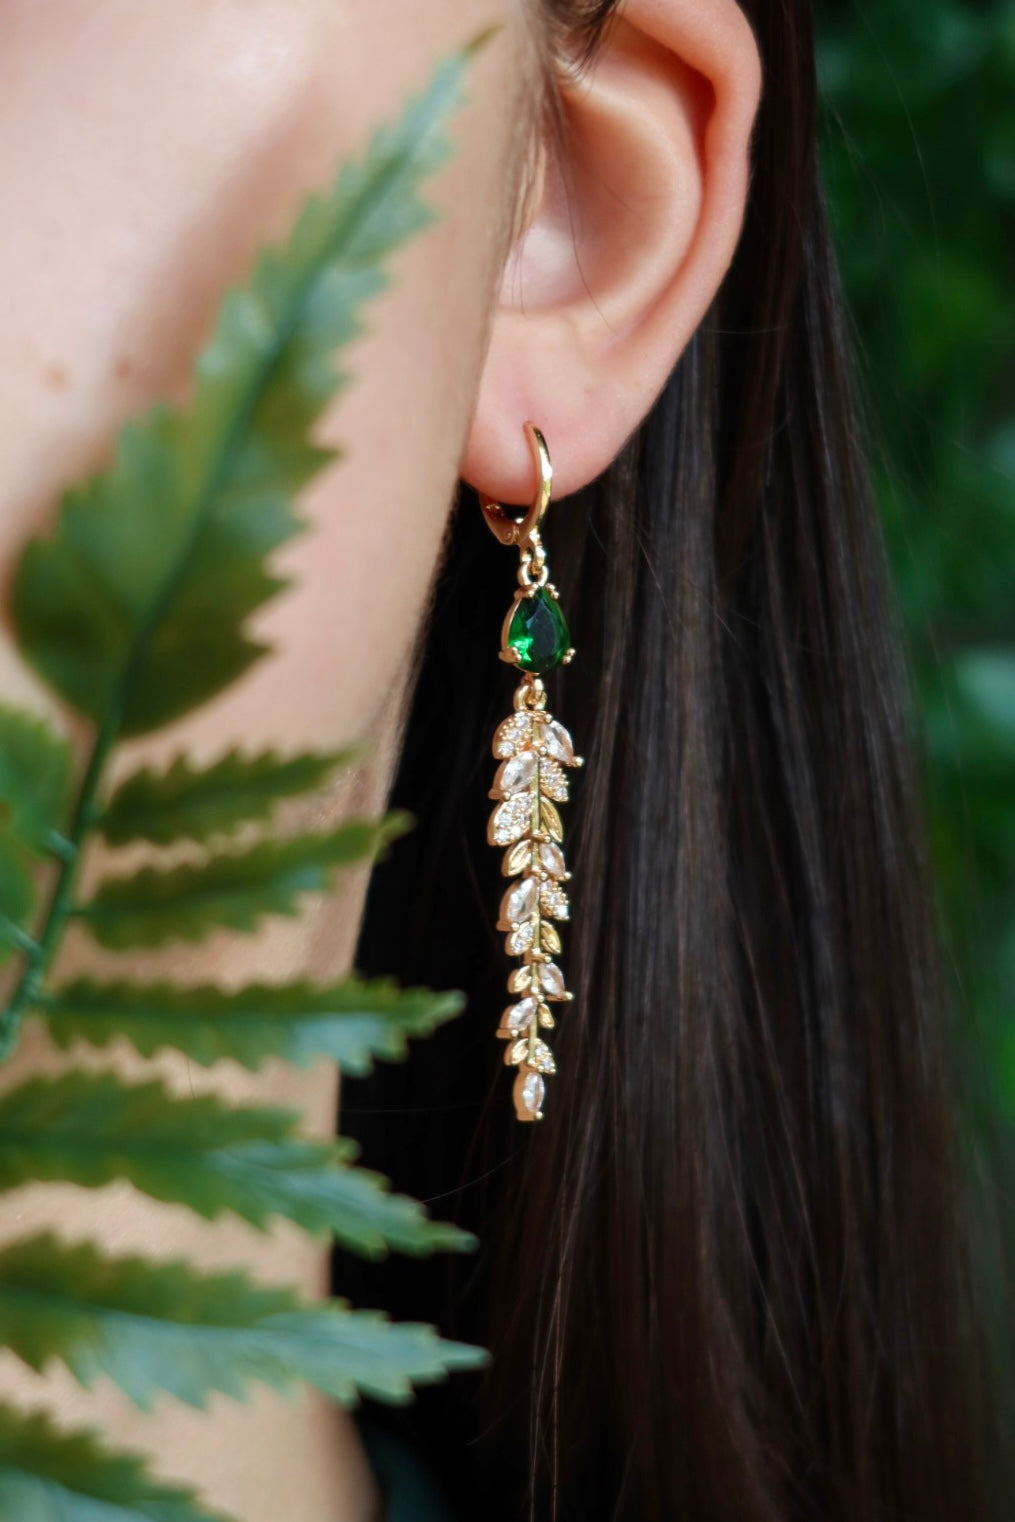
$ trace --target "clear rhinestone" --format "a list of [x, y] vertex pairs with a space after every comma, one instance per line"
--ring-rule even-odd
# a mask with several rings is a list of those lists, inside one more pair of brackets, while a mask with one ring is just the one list
[[563, 999], [566, 995], [566, 987], [563, 975], [560, 968], [552, 961], [539, 964], [539, 981], [544, 992], [550, 999]]
[[569, 797], [569, 784], [568, 779], [559, 763], [551, 758], [543, 761], [540, 767], [539, 783], [541, 792], [546, 796], [557, 802], [567, 802]]
[[509, 955], [521, 955], [533, 945], [535, 926], [533, 921], [529, 920], [521, 925], [507, 937], [507, 951]]
[[552, 842], [547, 841], [540, 844], [539, 855], [542, 868], [556, 878], [563, 878], [568, 874], [563, 853], [558, 845]]
[[566, 729], [556, 720], [552, 720], [543, 727], [542, 738], [548, 752], [553, 757], [566, 765], [572, 765], [575, 761], [575, 756], [572, 739]]
[[543, 884], [540, 895], [540, 905], [544, 914], [551, 918], [563, 921], [569, 919], [569, 903], [567, 895], [558, 882], [552, 880]]
[[501, 759], [507, 759], [529, 746], [532, 734], [532, 720], [530, 715], [519, 713], [511, 716], [502, 722], [495, 734], [493, 746], [494, 754]]
[[505, 895], [502, 911], [502, 918], [509, 925], [518, 924], [531, 917], [536, 910], [539, 898], [539, 884], [535, 878], [525, 878]]
[[540, 1112], [545, 1095], [545, 1084], [543, 1079], [537, 1072], [528, 1072], [521, 1083], [521, 1096], [524, 1106], [533, 1116], [537, 1116]]
[[551, 1051], [548, 1045], [541, 1040], [535, 1040], [529, 1060], [539, 1073], [550, 1075], [556, 1073], [556, 1065]]
[[492, 845], [508, 845], [525, 835], [530, 827], [532, 811], [532, 803], [529, 794], [518, 794], [501, 803], [493, 813], [490, 829]]
[[521, 1034], [529, 1028], [536, 1014], [537, 1006], [535, 998], [530, 996], [506, 1010], [502, 1020], [503, 1027], [513, 1035]]
[[536, 775], [537, 757], [532, 750], [520, 752], [502, 764], [499, 770], [495, 784], [496, 788], [506, 794], [512, 794], [530, 785]]

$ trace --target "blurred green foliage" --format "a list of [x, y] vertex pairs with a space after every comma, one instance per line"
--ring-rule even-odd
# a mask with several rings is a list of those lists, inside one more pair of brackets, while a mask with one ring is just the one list
[[992, 1137], [1004, 1162], [1004, 1197], [1015, 1200], [1015, 0], [961, 4], [943, 0], [821, 0], [819, 59], [825, 176], [856, 338], [874, 453], [875, 479], [909, 641], [924, 750], [934, 850], [946, 937], [969, 1069], [974, 1138]]

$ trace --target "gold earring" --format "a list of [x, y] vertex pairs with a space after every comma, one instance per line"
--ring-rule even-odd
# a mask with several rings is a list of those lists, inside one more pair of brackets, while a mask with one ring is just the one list
[[548, 712], [543, 676], [573, 659], [567, 624], [549, 575], [540, 529], [551, 499], [552, 466], [544, 437], [532, 423], [525, 424], [539, 483], [532, 505], [521, 520], [510, 517], [501, 506], [482, 496], [480, 502], [488, 525], [501, 543], [520, 548], [519, 589], [503, 624], [500, 657], [524, 673], [514, 697], [514, 713], [500, 724], [493, 739], [493, 753], [500, 763], [490, 795], [497, 802], [488, 827], [489, 844], [505, 848], [503, 875], [514, 880], [503, 897], [497, 928], [507, 934], [507, 954], [522, 959], [508, 979], [508, 990], [518, 998], [503, 1013], [497, 1035], [508, 1042], [504, 1061], [518, 1070], [513, 1094], [517, 1117], [523, 1121], [542, 1120], [546, 1078], [557, 1070], [545, 1036], [556, 1024], [550, 1005], [572, 1000], [557, 960], [562, 941], [556, 924], [569, 919], [569, 900], [563, 884], [570, 880], [562, 850], [563, 828], [557, 805], [569, 799], [567, 769], [582, 766], [568, 732]]

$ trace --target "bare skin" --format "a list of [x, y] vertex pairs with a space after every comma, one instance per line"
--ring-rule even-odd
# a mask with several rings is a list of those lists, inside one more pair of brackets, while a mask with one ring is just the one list
[[[0, 571], [5, 577], [24, 537], [48, 524], [61, 489], [105, 460], [119, 424], [157, 397], [181, 395], [224, 288], [245, 274], [258, 247], [283, 235], [301, 201], [426, 79], [435, 61], [493, 22], [502, 30], [474, 67], [470, 102], [455, 128], [459, 154], [433, 190], [443, 220], [398, 257], [394, 288], [377, 305], [354, 360], [359, 380], [324, 424], [323, 437], [346, 447], [348, 459], [306, 493], [310, 532], [278, 558], [298, 586], [257, 619], [277, 654], [188, 721], [123, 750], [118, 765], [165, 761], [184, 747], [207, 759], [232, 746], [330, 747], [365, 736], [373, 745], [362, 771], [309, 806], [315, 824], [383, 806], [395, 758], [411, 663], [459, 474], [503, 501], [526, 500], [531, 467], [521, 424], [534, 417], [549, 437], [564, 494], [595, 476], [641, 419], [708, 304], [732, 254], [743, 208], [750, 126], [758, 90], [755, 45], [734, 1], [631, 0], [591, 80], [568, 93], [569, 142], [539, 146], [540, 20], [529, 0], [150, 0], [0, 0], [0, 198], [9, 210], [0, 266], [0, 361]], [[379, 1514], [379, 1499], [350, 1420], [316, 1399], [215, 1402], [206, 1416], [167, 1402], [143, 1420], [106, 1385], [85, 1394], [59, 1373], [36, 1377], [0, 1354], [0, 1396], [107, 1427], [119, 1442], [155, 1454], [161, 1474], [197, 1485], [208, 1504], [250, 1522], [365, 1522]], [[209, 1266], [242, 1264], [267, 1279], [327, 1292], [327, 1252], [286, 1229], [264, 1237], [233, 1223], [205, 1224], [118, 1187], [96, 1192], [38, 1185], [2, 1202], [0, 1242], [45, 1226], [116, 1248], [186, 1256]], [[340, 975], [350, 965], [365, 885], [362, 873], [297, 920], [273, 923], [254, 942], [223, 935], [197, 950], [143, 961], [187, 980]], [[331, 1133], [337, 1104], [334, 1071], [199, 1072], [167, 1059], [157, 1066], [185, 1091], [205, 1083], [233, 1099], [275, 1099], [301, 1109], [309, 1132]], [[0, 695], [46, 712], [55, 708], [0, 628]], [[61, 1066], [41, 1035], [31, 1030], [0, 1083]], [[84, 945], [70, 944], [63, 970], [97, 965]], [[131, 1074], [153, 1068], [122, 1052], [110, 1060]]]

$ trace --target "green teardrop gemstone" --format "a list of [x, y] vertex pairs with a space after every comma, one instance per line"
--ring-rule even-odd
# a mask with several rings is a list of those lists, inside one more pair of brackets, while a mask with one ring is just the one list
[[570, 637], [566, 621], [557, 601], [545, 588], [540, 586], [532, 596], [524, 597], [518, 603], [509, 625], [508, 645], [516, 653], [518, 665], [525, 671], [539, 675], [544, 675], [560, 666], [570, 647]]

